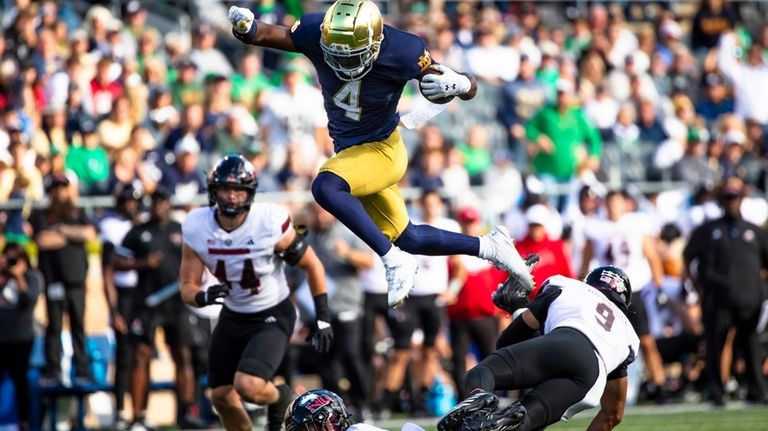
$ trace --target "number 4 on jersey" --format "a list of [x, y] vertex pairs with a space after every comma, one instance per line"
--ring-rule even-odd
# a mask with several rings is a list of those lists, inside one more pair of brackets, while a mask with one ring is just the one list
[[[243, 268], [240, 282], [239, 283], [241, 288], [251, 290], [251, 294], [257, 294], [260, 286], [260, 280], [256, 275], [254, 269], [252, 259], [245, 259], [243, 262]], [[214, 275], [222, 283], [233, 281], [227, 278], [226, 267], [224, 260], [217, 260]]]
[[361, 86], [361, 82], [357, 80], [347, 82], [333, 97], [334, 104], [345, 111], [345, 116], [350, 119], [356, 121], [360, 120], [362, 109], [359, 104], [359, 98]]

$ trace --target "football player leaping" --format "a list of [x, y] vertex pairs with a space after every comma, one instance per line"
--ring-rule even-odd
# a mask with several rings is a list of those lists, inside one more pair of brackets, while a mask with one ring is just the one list
[[[496, 227], [488, 235], [478, 238], [411, 223], [397, 184], [407, 169], [407, 152], [398, 131], [399, 115], [396, 108], [405, 84], [410, 80], [419, 78], [422, 93], [433, 102], [457, 96], [464, 100], [473, 98], [478, 87], [469, 74], [458, 73], [443, 65], [433, 64], [430, 54], [419, 37], [384, 24], [378, 7], [370, 0], [338, 0], [325, 12], [304, 15], [291, 29], [255, 21], [249, 9], [233, 7], [229, 10], [234, 35], [244, 43], [302, 53], [312, 62], [317, 71], [329, 120], [328, 128], [337, 153], [323, 165], [312, 185], [312, 192], [316, 201], [362, 239], [382, 258], [386, 269], [389, 306], [403, 302], [413, 287], [418, 264], [411, 254], [438, 255], [466, 254], [480, 257], [532, 284], [530, 273], [504, 227]], [[432, 67], [437, 73], [426, 73]]]
[[[316, 320], [311, 339], [313, 345], [319, 352], [328, 352], [333, 340], [326, 290], [324, 268], [314, 252], [294, 229], [286, 208], [273, 204], [253, 202], [257, 184], [254, 167], [241, 156], [226, 156], [217, 163], [208, 178], [208, 190], [211, 207], [193, 209], [182, 224], [183, 241], [180, 277], [182, 297], [187, 304], [200, 307], [216, 303], [224, 303], [218, 322], [210, 341], [209, 383], [212, 390], [212, 400], [227, 430], [250, 430], [253, 426], [239, 399], [267, 406], [268, 430], [281, 430], [285, 410], [294, 396], [287, 385], [275, 386], [271, 381], [283, 357], [296, 320], [295, 310], [289, 298], [290, 292], [284, 273], [284, 264], [295, 265], [306, 272], [316, 309]], [[205, 266], [221, 283], [202, 291], [201, 281]]]

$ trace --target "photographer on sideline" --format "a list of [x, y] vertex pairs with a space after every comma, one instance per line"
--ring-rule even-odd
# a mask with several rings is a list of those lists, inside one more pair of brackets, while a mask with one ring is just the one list
[[6, 245], [0, 258], [0, 351], [4, 352], [0, 357], [0, 377], [8, 371], [14, 385], [19, 430], [24, 431], [29, 430], [29, 417], [30, 397], [27, 375], [30, 354], [34, 340], [33, 319], [33, 312], [35, 304], [44, 284], [44, 278], [38, 270], [31, 268], [28, 258], [22, 246], [14, 242]]

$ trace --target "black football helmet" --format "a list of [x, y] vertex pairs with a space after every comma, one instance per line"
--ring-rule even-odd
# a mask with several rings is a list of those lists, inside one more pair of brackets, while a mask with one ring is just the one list
[[287, 431], [344, 431], [352, 425], [352, 419], [342, 399], [336, 393], [323, 389], [306, 391], [293, 401], [286, 413], [284, 423]]
[[628, 307], [630, 304], [632, 290], [629, 278], [623, 270], [615, 266], [607, 265], [593, 269], [587, 276], [583, 282], [601, 291], [620, 305]]
[[[218, 161], [208, 176], [207, 182], [207, 186], [209, 201], [209, 205], [215, 206], [221, 215], [229, 217], [234, 217], [249, 210], [253, 202], [258, 184], [258, 180], [253, 165], [241, 155], [228, 155]], [[219, 201], [216, 194], [217, 188], [223, 186], [241, 188], [248, 191], [248, 197], [245, 203], [241, 205], [232, 205]]]

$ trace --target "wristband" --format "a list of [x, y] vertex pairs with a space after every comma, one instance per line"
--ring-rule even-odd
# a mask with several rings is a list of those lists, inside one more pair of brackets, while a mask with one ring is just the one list
[[315, 314], [316, 320], [320, 321], [329, 322], [331, 321], [330, 317], [330, 313], [328, 303], [328, 298], [326, 292], [312, 297], [315, 307]]
[[196, 305], [201, 308], [206, 306], [207, 305], [206, 296], [206, 292], [205, 292], [201, 290], [195, 295], [194, 300]]

